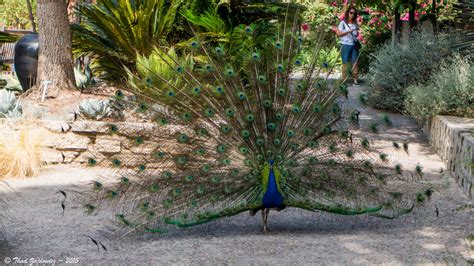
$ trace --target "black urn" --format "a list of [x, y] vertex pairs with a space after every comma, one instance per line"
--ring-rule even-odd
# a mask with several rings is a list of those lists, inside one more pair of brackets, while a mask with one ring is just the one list
[[15, 45], [14, 52], [14, 66], [16, 74], [22, 87], [23, 91], [26, 91], [36, 83], [38, 60], [38, 51], [39, 43], [37, 34], [28, 34], [19, 39]]

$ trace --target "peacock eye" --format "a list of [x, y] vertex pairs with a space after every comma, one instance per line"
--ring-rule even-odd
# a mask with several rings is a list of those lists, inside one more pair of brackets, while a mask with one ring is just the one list
[[284, 114], [282, 113], [277, 113], [275, 116], [275, 118], [279, 121], [283, 120], [284, 116]]
[[284, 71], [284, 66], [282, 64], [278, 64], [277, 67], [277, 71], [281, 73], [282, 72]]
[[241, 135], [243, 138], [247, 138], [250, 137], [250, 131], [245, 129], [241, 131]]
[[297, 114], [300, 113], [301, 109], [301, 106], [298, 104], [294, 104], [292, 107], [292, 109], [293, 113]]
[[220, 47], [216, 47], [215, 50], [216, 53], [220, 55], [224, 54], [223, 53], [223, 49]]
[[298, 36], [297, 40], [300, 45], [303, 41], [303, 37], [302, 36]]
[[194, 42], [190, 42], [192, 43], [190, 44], [192, 48], [198, 48], [199, 47], [199, 43], [196, 41], [192, 41]]
[[253, 122], [255, 118], [253, 114], [247, 114], [245, 117], [246, 121], [249, 122]]
[[281, 49], [282, 47], [282, 43], [280, 41], [276, 41], [278, 42], [275, 42], [275, 46], [277, 49]]
[[264, 107], [268, 108], [272, 106], [272, 101], [270, 100], [264, 100], [264, 104], [263, 102]]
[[209, 72], [213, 71], [213, 67], [211, 65], [207, 64], [205, 66], [206, 71]]
[[197, 87], [193, 88], [193, 92], [196, 96], [197, 95], [201, 92], [201, 88], [200, 87]]
[[123, 98], [124, 95], [122, 91], [121, 90], [117, 90], [115, 93], [115, 96], [118, 98]]
[[268, 123], [267, 127], [268, 127], [269, 130], [274, 130], [276, 127], [275, 123]]

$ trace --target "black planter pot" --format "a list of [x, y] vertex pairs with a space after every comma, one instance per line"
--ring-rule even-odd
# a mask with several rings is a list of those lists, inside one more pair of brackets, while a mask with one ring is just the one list
[[37, 34], [28, 34], [19, 39], [16, 44], [14, 50], [15, 51], [14, 60], [15, 71], [24, 92], [36, 83], [38, 60], [38, 51], [39, 43]]

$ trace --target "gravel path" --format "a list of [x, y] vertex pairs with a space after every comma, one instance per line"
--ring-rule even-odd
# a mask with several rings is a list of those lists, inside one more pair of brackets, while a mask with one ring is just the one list
[[[55, 260], [59, 264], [65, 264], [68, 258], [72, 263], [76, 259], [83, 264], [97, 263], [106, 264], [168, 264], [172, 263], [187, 264], [393, 264], [466, 264], [474, 259], [474, 248], [466, 238], [474, 232], [473, 202], [468, 200], [450, 177], [439, 173], [444, 165], [431, 149], [414, 121], [404, 116], [394, 116], [394, 127], [382, 134], [378, 142], [381, 147], [394, 140], [398, 140], [402, 137], [410, 140], [409, 158], [404, 152], [394, 153], [408, 168], [419, 163], [424, 166], [425, 176], [437, 184], [437, 190], [429, 204], [413, 213], [394, 220], [387, 220], [366, 216], [342, 216], [319, 212], [314, 213], [295, 209], [288, 209], [278, 213], [270, 213], [269, 226], [273, 231], [267, 236], [259, 233], [260, 217], [249, 217], [247, 213], [187, 229], [173, 231], [165, 235], [143, 234], [128, 235], [120, 241], [110, 239], [103, 234], [109, 227], [111, 222], [105, 214], [94, 216], [84, 216], [82, 209], [68, 201], [64, 216], [60, 205], [62, 197], [57, 190], [70, 188], [72, 184], [83, 186], [98, 175], [99, 169], [57, 166], [48, 168], [37, 178], [22, 180], [6, 180], [10, 188], [3, 188], [8, 202], [7, 213], [2, 219], [4, 233], [0, 237], [0, 264], [5, 257], [48, 261]], [[364, 109], [360, 118], [367, 123], [379, 114], [371, 109]], [[98, 249], [88, 236], [92, 237], [107, 247], [107, 252]], [[360, 89], [351, 88], [351, 105], [357, 106], [355, 99]]]

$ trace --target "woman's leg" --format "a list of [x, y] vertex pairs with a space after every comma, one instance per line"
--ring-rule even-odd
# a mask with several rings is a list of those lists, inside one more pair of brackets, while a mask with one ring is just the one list
[[349, 45], [342, 45], [341, 50], [342, 68], [342, 78], [341, 76], [342, 82], [345, 82], [347, 78], [347, 65], [350, 59], [351, 51], [351, 46]]

